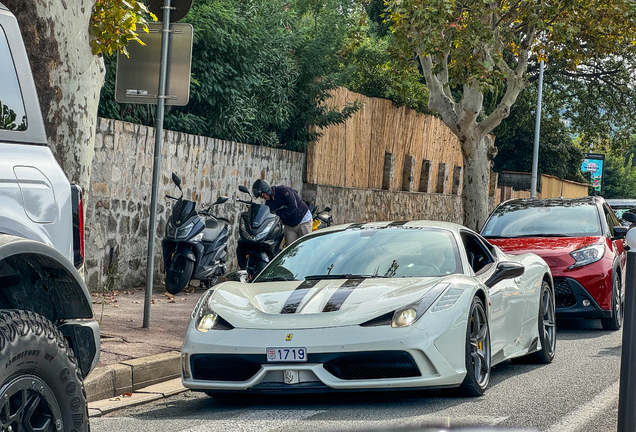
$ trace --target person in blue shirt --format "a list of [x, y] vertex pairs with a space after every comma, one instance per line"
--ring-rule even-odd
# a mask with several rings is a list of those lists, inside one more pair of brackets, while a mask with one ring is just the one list
[[265, 180], [259, 179], [254, 182], [252, 189], [253, 196], [265, 199], [265, 204], [269, 207], [272, 212], [277, 214], [281, 219], [284, 226], [284, 230], [285, 242], [287, 246], [297, 239], [311, 232], [312, 230], [312, 216], [306, 203], [303, 201], [295, 190], [288, 186], [283, 185], [277, 186], [272, 186]]

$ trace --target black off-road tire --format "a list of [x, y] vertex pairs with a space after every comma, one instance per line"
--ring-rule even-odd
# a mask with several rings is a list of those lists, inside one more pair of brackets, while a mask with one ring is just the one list
[[623, 320], [623, 306], [621, 296], [620, 278], [617, 275], [616, 271], [614, 271], [612, 281], [612, 315], [608, 318], [601, 319], [601, 323], [604, 330], [615, 331], [621, 328]]
[[175, 263], [171, 264], [167, 272], [165, 281], [166, 291], [172, 294], [176, 294], [180, 292], [188, 286], [194, 270], [194, 262], [180, 255], [175, 259], [185, 261], [185, 263]]
[[39, 315], [32, 312], [13, 310], [0, 310], [0, 430], [26, 431], [41, 428], [48, 423], [50, 427], [43, 430], [67, 432], [90, 432], [86, 395], [81, 372], [70, 348], [62, 335], [50, 321]]
[[[472, 301], [468, 317], [466, 336], [465, 360], [467, 373], [459, 389], [460, 394], [473, 397], [482, 395], [488, 386], [490, 375], [491, 349], [491, 343], [486, 310], [480, 298], [475, 296]], [[473, 354], [477, 355], [480, 366], [476, 364]], [[482, 318], [475, 319], [478, 315]], [[477, 373], [476, 369], [481, 369]]]
[[544, 280], [542, 283], [542, 290], [540, 300], [538, 319], [538, 329], [539, 339], [542, 348], [538, 351], [524, 356], [512, 359], [512, 363], [519, 364], [529, 363], [536, 364], [548, 364], [552, 362], [555, 356], [556, 348], [556, 319], [555, 300], [550, 287], [548, 283]]

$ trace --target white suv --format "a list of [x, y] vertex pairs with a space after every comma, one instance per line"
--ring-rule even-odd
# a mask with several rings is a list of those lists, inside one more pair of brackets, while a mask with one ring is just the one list
[[81, 189], [71, 186], [47, 145], [47, 139], [29, 63], [16, 19], [0, 2], [0, 430], [49, 430], [48, 426], [58, 431], [89, 431], [89, 424], [83, 379], [97, 364], [99, 357], [99, 326], [93, 318], [90, 295], [77, 269], [83, 263], [83, 223]]

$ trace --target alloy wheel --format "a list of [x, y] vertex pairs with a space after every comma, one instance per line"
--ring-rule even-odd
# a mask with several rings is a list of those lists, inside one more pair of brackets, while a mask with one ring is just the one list
[[0, 388], [0, 431], [5, 432], [51, 432], [63, 430], [61, 411], [56, 399], [48, 385], [41, 379], [34, 375], [20, 375], [12, 379]]
[[623, 303], [621, 297], [620, 282], [618, 276], [614, 281], [614, 287], [613, 291], [615, 312], [618, 322], [622, 325], [623, 320], [624, 316]]
[[553, 355], [556, 345], [556, 321], [555, 304], [551, 293], [549, 289], [544, 289], [543, 296], [544, 313], [543, 318], [543, 341], [548, 347], [550, 355]]
[[479, 386], [483, 388], [488, 384], [490, 372], [490, 363], [491, 355], [490, 337], [487, 318], [483, 306], [477, 303], [471, 312], [471, 325], [470, 340], [471, 354], [475, 380]]

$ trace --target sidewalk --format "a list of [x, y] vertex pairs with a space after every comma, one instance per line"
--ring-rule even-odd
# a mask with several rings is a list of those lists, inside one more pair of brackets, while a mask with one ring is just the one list
[[[193, 308], [205, 289], [190, 287], [191, 292], [184, 291], [174, 296], [167, 293], [163, 285], [156, 285], [153, 290], [150, 312], [150, 325], [148, 329], [143, 328], [143, 322], [145, 291], [143, 287], [100, 294], [94, 293], [92, 297], [94, 318], [100, 323], [101, 343], [100, 360], [96, 368], [85, 380], [88, 402], [100, 401], [97, 405], [93, 403], [89, 407], [117, 405], [121, 402], [128, 406], [135, 403], [142, 403], [149, 398], [157, 398], [184, 391], [180, 384], [180, 351]], [[171, 382], [161, 386], [156, 386], [167, 381]]]

